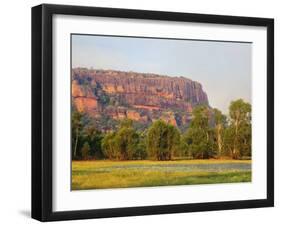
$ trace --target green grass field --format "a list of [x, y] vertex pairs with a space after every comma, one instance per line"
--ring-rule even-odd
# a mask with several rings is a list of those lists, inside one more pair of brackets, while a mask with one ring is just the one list
[[91, 161], [72, 161], [72, 190], [91, 189], [117, 188], [140, 187], [175, 185], [207, 184], [243, 182], [251, 182], [251, 160], [187, 160], [165, 161], [151, 161], [147, 160], [133, 161], [119, 161], [97, 160]]

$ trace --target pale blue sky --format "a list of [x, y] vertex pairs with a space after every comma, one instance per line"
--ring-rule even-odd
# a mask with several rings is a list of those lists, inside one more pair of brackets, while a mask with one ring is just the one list
[[242, 98], [248, 102], [251, 102], [251, 43], [218, 42], [210, 41], [177, 40], [161, 39], [138, 38], [103, 36], [81, 35], [72, 35], [72, 67], [83, 67], [99, 69], [109, 69], [125, 71], [146, 72], [154, 73], [172, 76], [183, 76], [191, 79], [200, 82], [208, 96], [210, 106], [218, 108], [226, 114], [231, 100]]

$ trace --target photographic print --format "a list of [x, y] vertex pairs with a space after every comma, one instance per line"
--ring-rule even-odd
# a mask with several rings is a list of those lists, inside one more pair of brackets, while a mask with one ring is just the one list
[[32, 7], [32, 187], [31, 212], [32, 218], [42, 221], [49, 221], [165, 214], [204, 211], [270, 207], [274, 206], [274, 18], [263, 18], [131, 9], [42, 4]]
[[71, 153], [72, 159], [71, 190], [145, 187], [160, 186], [185, 185], [251, 182], [252, 131], [251, 124], [251, 78], [252, 42], [239, 42], [208, 40], [199, 40], [114, 36], [87, 34], [71, 34]]

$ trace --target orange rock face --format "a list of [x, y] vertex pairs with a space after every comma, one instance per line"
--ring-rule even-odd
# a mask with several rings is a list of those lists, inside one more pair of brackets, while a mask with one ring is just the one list
[[72, 105], [79, 111], [87, 113], [94, 118], [106, 116], [115, 120], [119, 120], [127, 118], [143, 123], [148, 123], [160, 118], [173, 125], [180, 126], [189, 122], [190, 117], [193, 107], [200, 104], [208, 105], [208, 99], [206, 94], [203, 90], [201, 84], [184, 77], [172, 77], [153, 74], [147, 74], [131, 72], [125, 72], [109, 70], [92, 70], [77, 68], [72, 70]]
[[79, 112], [88, 112], [90, 113], [92, 111], [96, 111], [98, 106], [98, 104], [97, 100], [93, 98], [81, 97], [77, 97], [73, 99], [74, 104]]
[[144, 109], [152, 111], [153, 110], [160, 110], [160, 107], [154, 106], [150, 106], [146, 105], [148, 106], [142, 105], [133, 105], [134, 108], [139, 109]]
[[90, 87], [87, 87], [85, 88], [78, 83], [77, 80], [73, 80], [72, 83], [72, 103], [76, 108], [79, 112], [83, 112], [87, 113], [92, 116], [97, 116], [98, 108], [99, 106], [97, 98], [92, 92]]
[[136, 111], [132, 110], [128, 110], [127, 113], [127, 118], [137, 121], [140, 121], [141, 119], [140, 113]]

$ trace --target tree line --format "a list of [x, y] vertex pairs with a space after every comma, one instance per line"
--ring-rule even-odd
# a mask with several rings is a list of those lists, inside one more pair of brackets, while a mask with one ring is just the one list
[[72, 155], [73, 159], [99, 159], [122, 160], [153, 159], [151, 160], [169, 160], [181, 158], [190, 159], [229, 158], [234, 159], [251, 158], [251, 104], [244, 102], [241, 98], [230, 103], [228, 116], [224, 115], [219, 109], [212, 109], [207, 106], [198, 106], [193, 109], [191, 122], [188, 129], [182, 133], [176, 127], [161, 120], [154, 121], [149, 128], [143, 131], [139, 131], [135, 129], [131, 120], [122, 120], [117, 130], [107, 133], [103, 133], [95, 128], [90, 119], [85, 115], [73, 110], [72, 115]]

